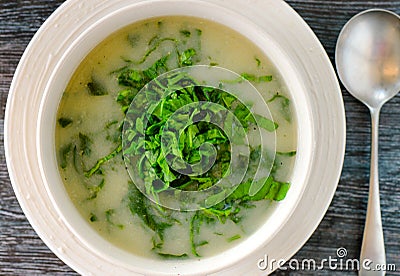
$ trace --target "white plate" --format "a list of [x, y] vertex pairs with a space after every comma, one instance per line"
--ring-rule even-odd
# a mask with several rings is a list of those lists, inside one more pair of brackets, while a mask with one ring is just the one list
[[[340, 89], [332, 66], [323, 48], [311, 30], [296, 12], [291, 9], [285, 2], [273, 0], [204, 0], [207, 4], [222, 6], [251, 22], [267, 36], [272, 38], [297, 78], [296, 85], [305, 93], [306, 97], [295, 101], [303, 103], [305, 112], [297, 112], [297, 116], [309, 118], [309, 129], [302, 131], [299, 125], [300, 136], [303, 141], [309, 139], [309, 157], [303, 173], [306, 181], [295, 200], [295, 207], [284, 221], [285, 222], [267, 243], [253, 251], [240, 261], [220, 271], [216, 271], [218, 275], [263, 275], [267, 272], [278, 267], [269, 265], [266, 271], [261, 271], [256, 264], [267, 255], [269, 260], [288, 259], [297, 252], [311, 235], [323, 217], [330, 203], [337, 186], [343, 162], [345, 143], [345, 123], [344, 108]], [[150, 0], [69, 0], [62, 5], [42, 26], [27, 48], [16, 71], [11, 87], [6, 109], [5, 132], [5, 148], [9, 173], [17, 197], [26, 216], [40, 237], [57, 256], [72, 268], [82, 274], [107, 274], [123, 275], [134, 273], [134, 269], [126, 266], [116, 266], [113, 260], [94, 252], [87, 244], [77, 237], [57, 211], [48, 192], [41, 170], [40, 154], [36, 147], [40, 145], [37, 124], [44, 95], [53, 73], [60, 65], [71, 41], [76, 41], [80, 36], [87, 35], [92, 25], [113, 13], [127, 6], [139, 5]], [[179, 4], [179, 0], [170, 0], [172, 10]], [[293, 80], [284, 80], [289, 83]]]

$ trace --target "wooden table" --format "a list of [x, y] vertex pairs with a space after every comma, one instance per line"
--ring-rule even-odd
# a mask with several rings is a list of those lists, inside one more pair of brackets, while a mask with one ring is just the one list
[[[30, 39], [45, 20], [63, 1], [59, 0], [0, 0], [0, 95], [1, 99], [0, 170], [0, 275], [27, 275], [50, 274], [75, 275], [73, 271], [53, 254], [40, 239], [32, 228], [21, 210], [13, 191], [7, 171], [4, 153], [4, 113], [8, 91], [13, 74], [20, 58]], [[347, 119], [347, 144], [344, 167], [337, 191], [326, 215], [315, 232], [294, 258], [300, 261], [306, 259], [315, 259], [317, 263], [324, 259], [337, 257], [337, 249], [341, 247], [347, 249], [347, 259], [358, 258], [360, 250], [367, 204], [370, 148], [370, 121], [367, 108], [350, 96], [348, 92], [342, 87]], [[396, 264], [396, 271], [387, 272], [387, 275], [400, 275], [400, 96], [397, 96], [384, 106], [381, 116], [380, 129], [380, 173], [382, 214], [386, 248], [387, 263]], [[359, 1], [289, 0], [288, 3], [301, 15], [314, 31], [325, 48], [333, 64], [336, 40], [340, 30], [347, 20], [360, 11], [370, 8], [385, 8], [400, 14], [400, 1]], [[317, 271], [304, 270], [290, 271], [277, 271], [275, 275], [307, 275], [314, 274], [333, 275], [356, 275], [356, 271], [334, 271], [325, 265], [325, 269]]]

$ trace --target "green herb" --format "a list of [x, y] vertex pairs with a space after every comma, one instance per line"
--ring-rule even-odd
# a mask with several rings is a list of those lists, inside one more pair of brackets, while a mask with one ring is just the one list
[[115, 210], [113, 209], [109, 209], [105, 211], [106, 220], [109, 224], [118, 228], [122, 230], [124, 227], [124, 225], [120, 224], [118, 224], [114, 223], [112, 219], [115, 213]]
[[73, 165], [76, 172], [81, 173], [82, 173], [84, 166], [82, 155], [83, 154], [80, 154], [76, 145], [74, 145], [73, 152]]
[[110, 160], [119, 154], [122, 150], [122, 146], [120, 143], [116, 149], [109, 154], [99, 159], [93, 167], [89, 170], [85, 172], [85, 176], [88, 177], [92, 176], [95, 173], [99, 170], [102, 164]]
[[168, 259], [183, 259], [188, 258], [188, 254], [185, 253], [178, 255], [166, 253], [157, 252], [158, 255], [163, 258]]
[[71, 143], [70, 143], [66, 145], [62, 147], [61, 146], [60, 153], [60, 167], [64, 169], [67, 167], [68, 163], [68, 161], [67, 160], [69, 155], [70, 155], [73, 148], [73, 144]]
[[136, 34], [129, 34], [127, 37], [128, 42], [129, 42], [132, 47], [136, 47], [138, 43], [140, 40], [140, 35]]
[[121, 134], [123, 125], [124, 124], [117, 121], [111, 121], [105, 125], [106, 139], [107, 140], [113, 142], [114, 144], [118, 144], [121, 143]]
[[257, 76], [253, 74], [246, 73], [242, 73], [238, 78], [231, 80], [222, 80], [222, 82], [227, 83], [241, 83], [245, 80], [256, 83], [267, 82], [273, 81], [272, 80], [272, 76], [270, 75]]
[[209, 244], [209, 242], [207, 241], [202, 241], [198, 243], [197, 244], [198, 247], [203, 246]]
[[149, 229], [151, 229], [156, 234], [159, 241], [158, 242], [154, 241], [155, 247], [160, 248], [163, 242], [165, 229], [172, 226], [172, 221], [167, 219], [167, 217], [156, 213], [157, 212], [153, 203], [142, 194], [132, 182], [129, 182], [128, 187], [128, 205], [129, 209], [133, 215], [137, 215]]
[[279, 101], [280, 103], [280, 111], [285, 120], [290, 123], [291, 121], [291, 115], [290, 104], [290, 100], [286, 97], [282, 95], [278, 94], [276, 94], [269, 100], [268, 101], [268, 102]]
[[285, 198], [288, 191], [290, 187], [290, 183], [286, 182], [287, 183], [279, 183], [279, 189], [277, 193], [275, 195], [273, 199], [273, 200], [278, 201], [280, 201], [284, 199]]
[[191, 36], [191, 32], [188, 30], [181, 30], [180, 33], [181, 34], [186, 37], [189, 38]]
[[272, 77], [271, 75], [257, 76], [256, 76], [252, 74], [243, 73], [242, 75], [241, 73], [241, 77], [249, 81], [260, 82], [268, 82], [272, 81]]
[[182, 52], [179, 56], [179, 63], [180, 67], [186, 66], [190, 66], [193, 65], [193, 58], [197, 53], [195, 49], [191, 48]]
[[118, 94], [116, 101], [122, 106], [121, 108], [124, 113], [126, 112], [137, 93], [149, 82], [155, 78], [159, 75], [169, 70], [167, 66], [169, 55], [167, 55], [157, 60], [155, 63], [145, 70], [142, 71], [128, 68], [124, 68], [123, 70], [119, 71], [118, 80], [119, 85], [127, 86], [127, 89], [121, 90]]
[[271, 186], [268, 192], [265, 197], [265, 199], [275, 200], [277, 201], [281, 200], [285, 197], [290, 185], [291, 184], [287, 183], [273, 181]]
[[58, 120], [59, 125], [63, 128], [65, 128], [71, 124], [73, 123], [72, 119], [64, 117], [60, 117]]
[[79, 137], [80, 147], [82, 155], [86, 155], [86, 156], [90, 155], [91, 151], [90, 144], [91, 146], [92, 142], [90, 138], [86, 135], [81, 133], [79, 133]]
[[211, 215], [206, 212], [202, 211], [197, 211], [193, 217], [191, 218], [190, 225], [190, 235], [191, 251], [194, 256], [200, 257], [202, 256], [198, 253], [197, 248], [208, 244], [208, 241], [197, 241], [197, 237], [199, 236], [201, 227], [205, 222], [208, 225], [212, 223], [215, 223], [215, 218]]
[[292, 157], [296, 155], [296, 151], [282, 152], [277, 151], [276, 154], [282, 156]]
[[276, 154], [272, 169], [271, 170], [271, 175], [275, 177], [275, 176], [280, 169], [281, 168], [283, 167], [284, 163], [288, 162], [288, 159], [292, 158], [296, 155], [296, 151], [292, 151], [284, 152], [277, 151]]
[[104, 177], [99, 184], [95, 186], [89, 186], [88, 189], [90, 194], [87, 200], [92, 200], [96, 198], [97, 198], [98, 193], [103, 189], [105, 182]]
[[97, 216], [93, 213], [91, 213], [89, 219], [91, 222], [95, 222], [99, 220], [98, 219]]
[[92, 78], [91, 82], [87, 83], [87, 85], [88, 91], [91, 96], [103, 96], [108, 94], [108, 93], [104, 86], [97, 80], [93, 78]]
[[270, 132], [271, 132], [275, 131], [278, 127], [279, 125], [275, 122], [269, 119], [256, 114], [255, 117], [256, 117], [256, 121], [258, 124], [258, 126]]
[[[149, 164], [156, 171], [157, 177], [166, 185], [152, 187], [156, 193], [171, 187], [182, 189], [203, 189], [217, 182], [224, 174], [230, 163], [229, 144], [228, 138], [223, 131], [213, 124], [205, 122], [194, 123], [186, 128], [183, 126], [192, 119], [186, 117], [187, 115], [181, 113], [182, 121], [182, 125], [178, 122], [170, 126], [173, 131], [167, 130], [164, 126], [169, 114], [175, 113], [180, 108], [199, 99], [213, 98], [218, 103], [224, 106], [226, 102], [231, 103], [231, 101], [227, 101], [228, 93], [218, 90], [203, 89], [202, 87], [197, 86], [178, 90], [161, 101], [150, 118], [151, 122], [146, 130], [143, 129], [144, 114], [131, 123], [132, 127], [126, 132], [126, 136], [130, 142], [124, 150], [125, 154], [130, 153], [143, 155], [147, 157]], [[169, 163], [181, 170], [190, 170], [189, 174], [195, 172], [196, 167], [189, 168], [185, 163], [194, 164], [201, 162], [206, 163], [210, 161], [210, 153], [203, 151], [199, 152], [200, 146], [207, 143], [217, 146], [216, 166], [208, 172], [195, 177], [182, 175], [178, 172], [170, 169]], [[194, 117], [211, 116], [209, 117], [218, 116], [218, 112], [213, 113], [209, 108], [208, 110], [197, 110], [191, 115]], [[135, 140], [135, 137], [139, 137], [146, 132], [144, 152], [140, 151], [142, 145]], [[164, 137], [166, 145], [167, 151], [162, 154], [161, 143], [161, 137]], [[188, 83], [191, 80], [181, 76], [178, 82]], [[142, 167], [141, 163], [138, 165], [143, 173], [150, 168]], [[175, 131], [181, 129], [178, 142]], [[153, 182], [152, 178], [147, 180]], [[242, 107], [238, 101], [238, 106]]]
[[154, 46], [147, 51], [140, 60], [135, 61], [133, 60], [126, 59], [126, 61], [137, 65], [142, 64], [145, 62], [150, 55], [152, 53], [164, 42], [172, 42], [175, 44], [179, 43], [178, 42], [176, 39], [172, 38], [161, 38], [156, 37], [155, 39], [151, 40], [153, 42], [154, 40]]
[[195, 236], [200, 234], [200, 227], [202, 222], [201, 217], [199, 214], [199, 212], [196, 212], [196, 213], [192, 218], [190, 222], [190, 237], [191, 247], [191, 251], [194, 256], [200, 257], [199, 253], [197, 251], [197, 245], [195, 241]]
[[119, 123], [119, 121], [116, 120], [108, 122], [105, 126], [106, 129], [108, 129], [114, 125]]
[[241, 238], [241, 235], [237, 234], [231, 237], [227, 238], [227, 241], [230, 242], [237, 240]]
[[260, 67], [261, 65], [261, 60], [259, 58], [255, 57], [255, 60], [257, 64], [257, 67]]
[[72, 159], [72, 163], [75, 170], [77, 172], [80, 174], [83, 172], [85, 167], [84, 162], [84, 156], [89, 156], [91, 153], [91, 148], [92, 140], [86, 135], [82, 133], [79, 133], [77, 137], [74, 137], [74, 141], [71, 145], [71, 151], [73, 156]]

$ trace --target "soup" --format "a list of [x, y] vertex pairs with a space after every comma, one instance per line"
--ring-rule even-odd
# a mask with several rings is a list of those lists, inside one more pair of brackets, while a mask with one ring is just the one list
[[[134, 254], [154, 258], [197, 258], [215, 255], [235, 245], [250, 235], [262, 224], [275, 202], [283, 200], [290, 187], [290, 179], [296, 153], [296, 120], [292, 116], [291, 101], [281, 76], [263, 52], [242, 35], [220, 24], [199, 18], [170, 16], [137, 22], [114, 33], [90, 52], [75, 71], [63, 94], [57, 114], [56, 145], [60, 174], [70, 198], [81, 214], [98, 233], [113, 244]], [[206, 83], [203, 72], [209, 72], [214, 84]], [[253, 98], [248, 91], [256, 91]], [[235, 94], [232, 89], [242, 91]]]

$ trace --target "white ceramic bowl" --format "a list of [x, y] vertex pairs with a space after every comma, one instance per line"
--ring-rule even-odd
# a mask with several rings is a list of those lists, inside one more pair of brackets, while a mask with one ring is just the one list
[[[339, 87], [331, 65], [321, 45], [299, 16], [283, 2], [271, 0], [249, 2], [241, 0], [108, 0], [99, 2], [95, 0], [70, 0], [63, 5], [47, 20], [29, 45], [19, 65], [11, 87], [6, 111], [5, 142], [7, 161], [12, 182], [19, 201], [27, 217], [41, 238], [63, 261], [82, 274], [92, 274], [198, 275], [242, 273], [266, 274], [257, 267], [258, 260], [267, 254], [270, 259], [287, 259], [297, 251], [311, 234], [322, 218], [330, 202], [337, 185], [344, 156], [345, 134], [344, 110]], [[298, 126], [298, 148], [291, 189], [283, 203], [276, 204], [269, 210], [270, 214], [262, 227], [247, 239], [231, 249], [213, 257], [198, 260], [158, 261], [135, 256], [112, 245], [102, 238], [82, 217], [69, 199], [58, 171], [54, 143], [57, 108], [64, 90], [71, 76], [84, 57], [100, 42], [118, 29], [141, 19], [167, 15], [186, 15], [204, 18], [219, 22], [243, 34], [262, 49], [278, 69], [284, 79], [293, 99]], [[268, 267], [267, 272], [276, 268]]]

